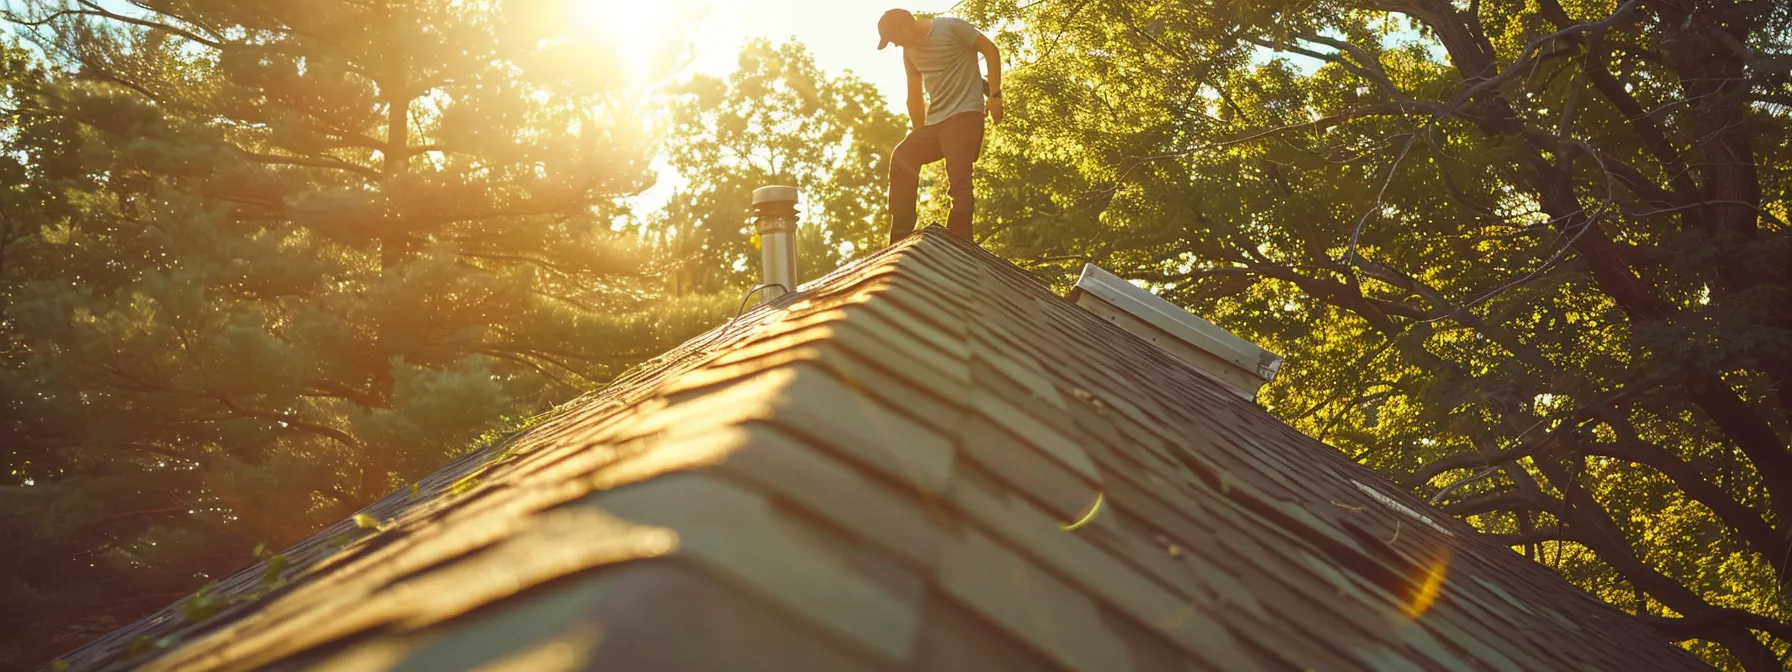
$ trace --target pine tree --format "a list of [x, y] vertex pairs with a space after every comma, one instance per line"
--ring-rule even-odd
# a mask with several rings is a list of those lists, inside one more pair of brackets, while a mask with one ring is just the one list
[[23, 53], [10, 54], [5, 75], [15, 128], [4, 136], [10, 159], [1, 163], [5, 373], [0, 382], [6, 466], [0, 500], [0, 600], [17, 610], [3, 617], [15, 662], [33, 662], [244, 565], [256, 545], [289, 543], [430, 470], [489, 431], [591, 387], [714, 321], [715, 302], [660, 300], [640, 243], [611, 229], [620, 198], [647, 186], [651, 141], [604, 45], [570, 35], [560, 2], [160, 0], [136, 2], [128, 15], [89, 2], [29, 4], [17, 20], [51, 62], [48, 71], [33, 71]]

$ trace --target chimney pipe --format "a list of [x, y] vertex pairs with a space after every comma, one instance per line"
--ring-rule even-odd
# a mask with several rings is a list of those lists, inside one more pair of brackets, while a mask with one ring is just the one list
[[762, 292], [765, 301], [771, 301], [786, 292], [795, 290], [798, 283], [795, 242], [798, 218], [797, 213], [798, 189], [788, 186], [765, 186], [755, 190], [751, 196], [756, 215], [755, 224], [760, 243], [762, 276], [761, 285], [778, 285], [782, 287], [766, 287]]

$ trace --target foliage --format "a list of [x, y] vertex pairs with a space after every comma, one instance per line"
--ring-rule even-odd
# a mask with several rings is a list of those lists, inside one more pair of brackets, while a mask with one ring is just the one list
[[698, 74], [670, 90], [665, 106], [668, 163], [688, 183], [647, 226], [672, 260], [678, 292], [713, 292], [725, 287], [751, 286], [759, 270], [750, 224], [751, 191], [760, 186], [782, 184], [799, 187], [805, 203], [798, 243], [798, 264], [804, 277], [816, 277], [851, 258], [880, 248], [888, 241], [885, 187], [889, 152], [906, 132], [905, 119], [892, 113], [874, 86], [850, 73], [830, 77], [819, 68], [806, 48], [795, 42], [777, 45], [758, 39], [742, 48], [737, 71], [724, 80]]
[[[1787, 580], [1792, 549], [1792, 239], [1792, 4], [1722, 0], [1331, 0], [1247, 3], [1155, 0], [966, 0], [963, 15], [998, 32], [1009, 61], [1005, 123], [992, 127], [978, 176], [980, 242], [1063, 285], [1089, 260], [1108, 266], [1290, 358], [1261, 401], [1273, 411], [1729, 669], [1783, 670], [1792, 645]], [[681, 81], [661, 103], [666, 160], [688, 185], [641, 227], [645, 241], [611, 230], [619, 198], [645, 187], [652, 135], [603, 67], [605, 48], [563, 36], [557, 2], [143, 0], [147, 21], [127, 22], [95, 5], [27, 4], [47, 66], [13, 49], [0, 62], [7, 125], [0, 165], [0, 404], [5, 483], [0, 485], [1, 598], [28, 617], [0, 616], [13, 655], [41, 659], [241, 565], [243, 548], [291, 540], [410, 480], [458, 446], [494, 441], [507, 423], [599, 382], [731, 309], [756, 272], [746, 205], [755, 186], [794, 183], [806, 197], [800, 261], [808, 278], [883, 245], [885, 161], [906, 125], [862, 79], [827, 75], [800, 44], [749, 43], [733, 76]]]
[[232, 0], [134, 2], [127, 18], [97, 4], [29, 2], [14, 17], [44, 61], [9, 48], [0, 75], [9, 127], [0, 136], [0, 292], [3, 296], [0, 447], [0, 603], [1, 661], [36, 663], [242, 566], [257, 543], [284, 546], [426, 472], [507, 418], [529, 417], [716, 322], [721, 302], [704, 297], [664, 301], [636, 237], [611, 230], [620, 198], [646, 187], [652, 138], [636, 119], [640, 100], [607, 74], [608, 47], [562, 34], [564, 7], [547, 0], [465, 3], [446, 0], [255, 2]]
[[1792, 396], [1792, 281], [1787, 209], [1792, 165], [1792, 6], [1785, 3], [1576, 0], [1400, 0], [1237, 3], [1146, 0], [971, 0], [971, 19], [1009, 27], [998, 39], [1017, 63], [1006, 85], [1009, 121], [995, 130], [981, 166], [979, 230], [986, 245], [1064, 283], [1084, 260], [1100, 262], [1290, 358], [1261, 401], [1276, 413], [1454, 512], [1726, 667], [1783, 670], [1792, 636], [1785, 586], [1792, 549]]

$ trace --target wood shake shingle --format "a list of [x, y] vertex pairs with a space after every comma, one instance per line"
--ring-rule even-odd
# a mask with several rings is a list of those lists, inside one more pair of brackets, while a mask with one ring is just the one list
[[75, 670], [403, 669], [834, 670], [1703, 670], [1698, 660], [1518, 554], [1490, 542], [1135, 337], [1056, 296], [1018, 268], [933, 228], [675, 349], [495, 449], [469, 456], [368, 508], [363, 515], [328, 529], [283, 554], [284, 570], [252, 566], [200, 596], [95, 641], [63, 658]]

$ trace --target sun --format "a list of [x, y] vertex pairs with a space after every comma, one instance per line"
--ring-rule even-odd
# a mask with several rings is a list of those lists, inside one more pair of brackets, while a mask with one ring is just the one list
[[631, 83], [644, 84], [669, 74], [701, 14], [697, 0], [566, 0], [574, 26], [582, 33], [607, 42], [614, 48], [620, 59], [620, 64]]

